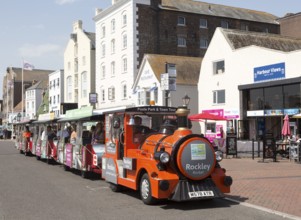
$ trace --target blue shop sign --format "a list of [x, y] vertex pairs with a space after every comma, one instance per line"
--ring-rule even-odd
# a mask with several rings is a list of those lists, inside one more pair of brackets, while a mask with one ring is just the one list
[[299, 113], [299, 109], [297, 108], [293, 108], [295, 109], [284, 109], [284, 115], [287, 115], [285, 114], [290, 115], [294, 115]]
[[274, 64], [266, 66], [258, 67], [254, 68], [254, 82], [264, 81], [278, 79], [285, 78], [285, 64], [284, 62], [282, 63]]

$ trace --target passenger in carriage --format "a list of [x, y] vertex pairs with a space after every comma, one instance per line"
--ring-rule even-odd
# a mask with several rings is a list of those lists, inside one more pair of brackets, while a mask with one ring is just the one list
[[47, 140], [49, 141], [53, 141], [56, 136], [55, 132], [53, 131], [51, 126], [49, 124], [47, 127], [47, 132], [46, 130], [47, 134], [46, 132], [47, 136]]
[[25, 132], [24, 130], [23, 136], [25, 140], [25, 149], [27, 152], [27, 148], [28, 150], [31, 134], [30, 130], [29, 132], [29, 128], [27, 125], [25, 128]]
[[73, 144], [77, 143], [76, 142], [77, 135], [76, 128], [76, 124], [73, 124], [71, 127], [71, 128], [70, 143]]
[[96, 126], [95, 130], [92, 136], [92, 144], [104, 144], [105, 138], [104, 131], [104, 127], [102, 122], [98, 122]]

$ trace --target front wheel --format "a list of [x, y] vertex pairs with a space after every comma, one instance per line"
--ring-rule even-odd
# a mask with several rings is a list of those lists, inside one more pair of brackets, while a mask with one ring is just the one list
[[141, 200], [142, 200], [144, 204], [151, 205], [156, 203], [158, 201], [153, 197], [152, 196], [151, 185], [149, 177], [147, 173], [144, 173], [142, 177], [140, 183], [140, 192]]

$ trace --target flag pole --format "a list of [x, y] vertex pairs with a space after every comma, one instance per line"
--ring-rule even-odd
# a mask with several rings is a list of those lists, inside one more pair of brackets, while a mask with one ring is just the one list
[[22, 104], [21, 102], [22, 106], [22, 111], [21, 109], [22, 113], [21, 111], [22, 119], [23, 120], [24, 106], [23, 107], [24, 103], [24, 93], [23, 82], [24, 68], [24, 59], [22, 59], [22, 84], [21, 82], [22, 86]]

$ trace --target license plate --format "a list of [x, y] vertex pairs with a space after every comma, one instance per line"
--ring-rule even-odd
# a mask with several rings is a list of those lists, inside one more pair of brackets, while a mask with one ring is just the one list
[[192, 198], [206, 197], [210, 197], [214, 196], [214, 195], [213, 191], [197, 191], [195, 192], [189, 192], [189, 197]]

